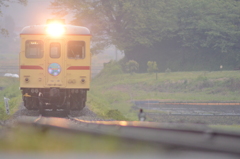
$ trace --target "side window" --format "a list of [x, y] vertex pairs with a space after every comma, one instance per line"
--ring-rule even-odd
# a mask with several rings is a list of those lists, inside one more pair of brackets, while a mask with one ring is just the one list
[[68, 58], [77, 59], [81, 59], [85, 58], [85, 42], [83, 41], [69, 41], [68, 44]]
[[50, 46], [50, 57], [53, 58], [59, 58], [61, 55], [61, 47], [60, 43], [59, 43], [53, 42], [55, 43], [51, 43]]
[[25, 56], [28, 58], [42, 58], [43, 56], [43, 41], [37, 40], [27, 40], [25, 43]]

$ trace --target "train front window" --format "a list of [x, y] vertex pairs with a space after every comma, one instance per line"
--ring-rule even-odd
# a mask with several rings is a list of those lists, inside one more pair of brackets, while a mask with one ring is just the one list
[[50, 57], [53, 58], [59, 58], [61, 54], [61, 47], [60, 43], [54, 43], [56, 42], [50, 44]]
[[43, 56], [43, 42], [39, 40], [29, 40], [25, 42], [25, 56], [28, 58], [42, 58]]
[[69, 41], [68, 44], [68, 58], [73, 59], [81, 59], [85, 58], [85, 42], [83, 41]]

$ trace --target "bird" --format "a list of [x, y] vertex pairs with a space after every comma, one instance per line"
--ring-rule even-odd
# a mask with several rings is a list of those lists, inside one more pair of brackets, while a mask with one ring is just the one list
[[140, 109], [140, 111], [138, 115], [139, 121], [145, 121], [146, 120], [146, 116], [144, 112], [143, 113], [143, 109]]

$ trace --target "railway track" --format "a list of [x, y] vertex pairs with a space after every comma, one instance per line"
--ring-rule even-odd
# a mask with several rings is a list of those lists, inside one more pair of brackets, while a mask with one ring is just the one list
[[136, 143], [142, 142], [148, 145], [154, 145], [155, 148], [163, 146], [173, 150], [185, 150], [210, 152], [232, 154], [236, 155], [240, 155], [240, 134], [231, 132], [232, 133], [216, 130], [211, 129], [206, 126], [202, 125], [190, 125], [162, 124], [150, 122], [141, 122], [133, 121], [135, 122], [121, 121], [91, 121], [81, 120], [77, 118], [69, 116], [66, 118], [62, 118], [44, 117], [40, 115], [37, 119], [29, 118], [20, 119], [18, 122], [18, 126], [23, 127], [33, 127], [37, 129], [41, 132], [52, 131], [63, 132], [77, 135], [86, 134], [93, 136], [103, 137], [107, 138], [112, 137], [117, 138], [126, 142]]
[[220, 102], [207, 103], [201, 102], [203, 103], [189, 102], [169, 102], [149, 101], [135, 101], [135, 106], [132, 106], [136, 109], [140, 109], [140, 108], [144, 109], [147, 113], [149, 110], [149, 114], [157, 114], [163, 116], [169, 115], [174, 116], [237, 116], [235, 117], [240, 116], [240, 103], [234, 103], [226, 102], [218, 103]]

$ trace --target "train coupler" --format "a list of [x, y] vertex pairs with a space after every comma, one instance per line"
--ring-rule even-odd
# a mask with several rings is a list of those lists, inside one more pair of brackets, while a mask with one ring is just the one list
[[30, 97], [32, 96], [27, 93], [26, 93], [22, 96], [26, 97]]
[[51, 88], [49, 94], [50, 92], [50, 97], [59, 97], [60, 95], [60, 90], [57, 88]]

